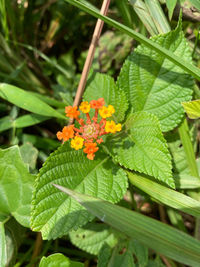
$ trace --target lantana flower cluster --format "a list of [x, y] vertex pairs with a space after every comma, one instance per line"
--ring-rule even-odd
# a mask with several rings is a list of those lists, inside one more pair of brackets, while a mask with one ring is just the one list
[[[74, 124], [73, 125], [65, 126], [62, 130], [57, 133], [57, 138], [63, 142], [67, 141], [71, 138], [71, 147], [76, 150], [82, 149], [83, 147], [83, 152], [87, 154], [87, 159], [94, 160], [95, 154], [99, 149], [98, 145], [103, 142], [102, 136], [111, 133], [115, 133], [121, 131], [121, 124], [117, 124], [112, 120], [106, 120], [109, 118], [115, 113], [115, 108], [111, 105], [105, 106], [105, 102], [103, 98], [99, 98], [98, 100], [93, 100], [89, 102], [87, 101], [82, 102], [79, 107], [79, 111], [77, 106], [71, 107], [73, 106], [66, 106], [65, 111], [67, 117], [72, 118], [76, 120], [80, 126], [79, 128], [76, 128]], [[79, 117], [80, 115], [80, 111], [86, 115], [86, 119], [85, 120]], [[89, 113], [91, 109], [95, 110], [93, 118], [91, 118]]]

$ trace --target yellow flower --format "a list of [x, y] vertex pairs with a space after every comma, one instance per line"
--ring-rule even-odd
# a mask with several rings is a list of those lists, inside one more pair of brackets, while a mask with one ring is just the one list
[[105, 119], [106, 118], [111, 117], [114, 112], [115, 114], [115, 110], [113, 106], [111, 105], [110, 105], [107, 107], [103, 106], [99, 111], [100, 116]]
[[84, 139], [82, 137], [76, 136], [75, 137], [75, 138], [71, 140], [71, 147], [75, 149], [76, 150], [78, 150], [82, 148], [83, 147]]
[[113, 120], [111, 121], [107, 121], [105, 127], [105, 131], [108, 133], [116, 133], [117, 131], [121, 131], [121, 124], [117, 124], [116, 126], [116, 124]]
[[89, 113], [90, 109], [90, 103], [89, 105], [88, 101], [84, 101], [84, 103], [83, 101], [79, 107], [80, 110], [84, 113]]

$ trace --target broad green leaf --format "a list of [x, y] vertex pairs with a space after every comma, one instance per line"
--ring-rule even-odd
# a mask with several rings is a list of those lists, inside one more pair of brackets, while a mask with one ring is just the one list
[[0, 149], [0, 212], [7, 214], [12, 214], [19, 223], [24, 226], [29, 227], [30, 209], [31, 199], [33, 187], [34, 180], [34, 176], [29, 173], [25, 164], [22, 160], [19, 150], [18, 146], [14, 146], [7, 149]]
[[138, 174], [129, 172], [127, 172], [128, 176], [129, 179], [132, 184], [140, 189], [158, 201], [175, 209], [177, 209], [189, 214], [198, 218], [200, 218], [200, 202], [183, 194], [159, 184], [147, 178], [143, 175]]
[[47, 257], [42, 257], [41, 261], [40, 262], [39, 267], [84, 267], [84, 264], [79, 262], [72, 261], [68, 258], [64, 256], [64, 255], [60, 253], [55, 253], [57, 254], [53, 254]]
[[117, 162], [129, 169], [137, 171], [153, 176], [163, 182], [174, 188], [175, 186], [172, 176], [171, 169], [171, 159], [170, 155], [168, 151], [167, 145], [165, 140], [160, 129], [160, 125], [158, 120], [153, 114], [149, 114], [145, 112], [139, 112], [131, 115], [128, 119], [125, 124], [125, 129], [117, 135], [108, 139], [106, 143], [109, 152]]
[[126, 192], [127, 184], [127, 178], [125, 172], [113, 163], [110, 158], [100, 151], [96, 155], [93, 161], [87, 159], [85, 154], [81, 150], [76, 151], [71, 148], [67, 142], [50, 156], [44, 165], [40, 170], [35, 187], [35, 190], [32, 203], [32, 219], [31, 226], [34, 231], [41, 231], [44, 239], [48, 239], [60, 237], [66, 234], [71, 230], [76, 229], [87, 223], [92, 218], [90, 214], [73, 200], [60, 192], [52, 186], [52, 183], [59, 183], [60, 185], [67, 186], [77, 191], [105, 199], [114, 203], [120, 200]]
[[128, 107], [128, 104], [125, 93], [121, 90], [119, 90], [115, 84], [114, 79], [111, 77], [105, 74], [95, 73], [93, 73], [88, 80], [86, 90], [84, 94], [84, 100], [90, 101], [92, 100], [96, 100], [99, 98], [103, 97], [106, 103], [106, 105], [113, 105], [115, 109], [115, 113], [114, 116], [118, 121], [122, 121], [124, 118], [125, 113]]
[[38, 150], [30, 143], [25, 143], [21, 146], [20, 147], [20, 153], [24, 162], [32, 169], [35, 169], [36, 165], [36, 163], [38, 155]]
[[[182, 70], [182, 69], [171, 62], [162, 55], [152, 49], [150, 49], [143, 45], [137, 47], [131, 55], [126, 60], [121, 70], [118, 80], [118, 84], [119, 88], [124, 90], [132, 106], [134, 112], [145, 111], [155, 114], [158, 118], [161, 124], [162, 131], [168, 131], [173, 129], [180, 123], [184, 113], [181, 102], [190, 100], [192, 97], [194, 83], [193, 78]], [[174, 31], [153, 37], [151, 40], [177, 55], [191, 63], [192, 62], [191, 53], [189, 47], [181, 29], [180, 23], [179, 25]]]
[[192, 101], [187, 102], [183, 103], [182, 104], [182, 105], [189, 118], [194, 119], [196, 119], [200, 117], [200, 100], [194, 100]]
[[37, 114], [45, 116], [61, 118], [65, 119], [65, 115], [62, 115], [47, 104], [35, 96], [34, 96], [30, 93], [23, 90], [17, 87], [8, 84], [2, 83], [0, 85], [0, 96], [4, 99], [21, 108]]
[[94, 16], [95, 17], [99, 18], [111, 26], [130, 36], [143, 44], [147, 47], [157, 52], [161, 55], [165, 57], [175, 64], [180, 67], [184, 70], [192, 75], [199, 80], [200, 80], [200, 71], [198, 68], [182, 58], [182, 57], [175, 54], [161, 45], [154, 42], [152, 40], [145, 37], [141, 34], [118, 22], [108, 17], [103, 15], [98, 11], [83, 3], [77, 0], [64, 0], [67, 2]]
[[184, 264], [195, 267], [199, 266], [200, 258], [200, 242], [194, 238], [174, 228], [149, 217], [145, 216], [141, 214], [124, 208], [102, 200], [90, 196], [84, 195], [58, 185], [54, 185], [59, 189], [78, 201], [82, 205], [90, 212], [104, 222], [110, 225], [121, 232], [130, 237], [140, 241], [141, 243], [150, 248], [155, 250], [155, 251]]
[[[133, 255], [133, 241], [131, 240], [121, 240], [111, 251], [107, 243], [106, 244], [100, 252], [99, 258], [98, 261], [98, 267], [108, 267], [106, 266], [113, 267], [123, 267], [121, 266], [128, 267], [135, 267]], [[105, 253], [107, 254], [103, 257], [102, 254]]]
[[98, 255], [99, 252], [104, 244], [105, 243], [106, 243], [111, 247], [112, 247], [117, 243], [118, 239], [115, 232], [112, 229], [112, 228], [104, 224], [92, 223], [90, 223], [83, 227], [78, 229], [77, 231], [73, 231], [69, 233], [70, 239], [72, 243], [73, 244], [83, 250], [89, 253], [96, 255]]
[[166, 0], [166, 5], [168, 9], [169, 20], [170, 19], [171, 20], [174, 10], [175, 7], [177, 3], [177, 0]]
[[1, 221], [0, 224], [0, 266], [5, 267], [7, 262], [7, 258], [6, 243], [5, 230], [4, 225]]

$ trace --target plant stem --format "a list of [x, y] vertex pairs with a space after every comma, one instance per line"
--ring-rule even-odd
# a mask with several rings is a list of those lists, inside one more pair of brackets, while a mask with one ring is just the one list
[[[104, 23], [102, 20], [98, 19], [96, 24], [95, 28], [91, 42], [88, 53], [83, 69], [80, 81], [78, 87], [73, 105], [74, 106], [78, 106], [82, 97], [85, 87], [89, 71], [93, 60], [96, 47], [98, 43]], [[102, 6], [100, 13], [100, 14], [105, 15], [106, 15], [110, 4], [110, 0], [104, 0]]]
[[[37, 235], [34, 248], [31, 260], [31, 262], [35, 260], [38, 256], [40, 253], [42, 246], [42, 237], [40, 232], [38, 232]], [[35, 266], [34, 264], [31, 266]]]

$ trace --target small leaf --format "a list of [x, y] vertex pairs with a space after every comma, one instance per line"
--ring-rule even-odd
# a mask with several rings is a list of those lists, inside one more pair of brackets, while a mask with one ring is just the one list
[[[155, 114], [158, 118], [161, 124], [162, 131], [168, 131], [173, 129], [180, 123], [184, 113], [184, 111], [180, 102], [189, 101], [192, 97], [194, 82], [193, 78], [182, 70], [182, 69], [171, 62], [162, 55], [152, 49], [150, 49], [143, 45], [137, 47], [131, 55], [126, 60], [121, 70], [118, 80], [118, 85], [120, 89], [123, 89], [126, 94], [127, 98], [132, 106], [134, 112], [145, 111]], [[192, 63], [191, 53], [187, 42], [181, 30], [181, 24], [173, 31], [153, 37], [151, 40], [172, 52], [188, 62]]]
[[55, 110], [50, 106], [35, 96], [30, 93], [23, 90], [17, 87], [8, 84], [2, 83], [0, 85], [0, 96], [4, 99], [21, 108], [37, 114], [45, 116], [54, 117], [65, 119], [65, 116], [60, 114], [60, 113]]
[[118, 120], [116, 121], [122, 121], [124, 118], [125, 113], [128, 107], [128, 104], [125, 93], [116, 86], [113, 78], [105, 74], [95, 73], [93, 72], [90, 76], [88, 80], [86, 90], [84, 94], [84, 100], [90, 101], [92, 100], [96, 100], [103, 97], [106, 103], [106, 105], [113, 105], [115, 109], [116, 113], [115, 111], [114, 117]]
[[[100, 253], [98, 261], [98, 267], [108, 267], [106, 266], [113, 267], [119, 267], [123, 266], [130, 267], [135, 267], [133, 255], [133, 241], [131, 240], [126, 240], [121, 240], [112, 250], [109, 250], [109, 248], [108, 244], [105, 244], [105, 245]], [[103, 258], [102, 253], [106, 253], [106, 257], [104, 256]]]
[[183, 106], [186, 113], [187, 113], [188, 117], [192, 119], [196, 119], [200, 117], [200, 100], [193, 100], [195, 101], [183, 102], [182, 105]]
[[135, 239], [139, 241], [146, 246], [155, 250], [155, 251], [184, 264], [194, 267], [198, 266], [200, 261], [200, 241], [174, 228], [149, 217], [145, 216], [141, 214], [124, 208], [102, 200], [90, 196], [84, 195], [58, 185], [54, 185], [60, 190], [69, 195], [77, 201], [82, 205], [87, 208], [89, 212], [98, 217], [99, 219], [128, 236]]
[[33, 188], [34, 178], [28, 171], [26, 166], [22, 160], [19, 150], [18, 146], [14, 146], [4, 150], [0, 148], [0, 211], [6, 214], [12, 214], [19, 223], [24, 226], [29, 227], [30, 208], [32, 192]]
[[31, 143], [25, 143], [21, 146], [20, 147], [20, 153], [24, 162], [29, 165], [29, 166], [31, 169], [35, 169], [36, 165], [36, 163], [38, 155], [38, 150], [34, 147], [33, 146]]
[[51, 155], [40, 170], [35, 187], [35, 191], [32, 203], [32, 219], [31, 226], [34, 231], [41, 231], [44, 239], [48, 239], [60, 237], [66, 234], [71, 230], [75, 229], [75, 230], [85, 224], [93, 218], [85, 209], [67, 196], [57, 191], [52, 185], [52, 183], [57, 183], [61, 185], [67, 186], [79, 192], [85, 193], [105, 199], [114, 203], [120, 200], [126, 192], [127, 184], [127, 178], [125, 172], [120, 167], [116, 166], [108, 156], [100, 151], [96, 155], [93, 161], [87, 159], [85, 155], [82, 151], [76, 151], [70, 148], [69, 144], [67, 142]]
[[125, 124], [125, 130], [120, 133], [114, 137], [109, 138], [106, 143], [109, 152], [114, 158], [119, 163], [127, 168], [147, 174], [156, 178], [174, 188], [175, 186], [172, 176], [171, 167], [171, 158], [167, 146], [166, 142], [164, 138], [160, 129], [160, 125], [158, 120], [153, 114], [149, 114], [145, 112], [139, 112], [131, 115], [128, 119]]
[[47, 257], [42, 257], [41, 261], [40, 262], [39, 267], [57, 267], [55, 266], [64, 267], [84, 267], [84, 264], [79, 262], [72, 261], [68, 258], [64, 256], [64, 255], [60, 253], [55, 253], [57, 254], [53, 254]]
[[171, 20], [174, 10], [175, 7], [177, 3], [177, 0], [166, 0], [166, 5], [168, 9], [169, 20], [170, 19]]
[[115, 233], [112, 229], [112, 228], [104, 224], [92, 223], [90, 223], [83, 227], [84, 228], [80, 228], [76, 231], [73, 231], [69, 233], [70, 239], [72, 243], [73, 244], [79, 248], [89, 253], [96, 255], [98, 255], [99, 252], [104, 244], [105, 243], [106, 243], [111, 247], [112, 247], [117, 243], [118, 239]]

